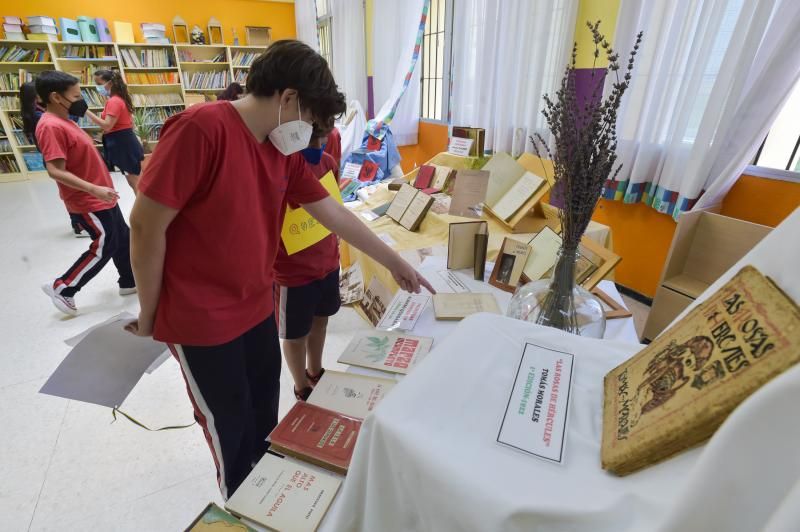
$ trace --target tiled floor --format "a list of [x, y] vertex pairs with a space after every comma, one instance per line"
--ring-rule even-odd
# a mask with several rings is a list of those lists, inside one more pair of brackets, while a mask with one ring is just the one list
[[[0, 263], [2, 299], [0, 322], [5, 340], [0, 351], [0, 426], [3, 442], [0, 465], [0, 530], [59, 530], [182, 531], [209, 501], [220, 502], [213, 464], [201, 430], [196, 426], [184, 430], [148, 432], [122, 419], [112, 424], [111, 410], [99, 406], [38, 394], [39, 389], [70, 349], [62, 341], [123, 310], [137, 312], [136, 298], [117, 296], [115, 269], [110, 265], [79, 294], [76, 301], [82, 313], [73, 319], [62, 316], [42, 293], [39, 286], [62, 272], [87, 247], [89, 240], [72, 238], [67, 215], [52, 182], [45, 177], [31, 182], [0, 184]], [[178, 366], [171, 358], [151, 375], [145, 375], [123, 405], [124, 409], [150, 426], [190, 423], [193, 415]], [[324, 366], [336, 369], [335, 359], [355, 330], [367, 325], [349, 309], [343, 309], [330, 324]], [[115, 185], [122, 195], [121, 208], [127, 216], [134, 198], [123, 177], [115, 175]], [[282, 377], [281, 416], [292, 405], [291, 377], [285, 368]]]
[[[88, 240], [72, 238], [65, 209], [57, 196], [55, 185], [45, 177], [31, 182], [0, 184], [0, 263], [2, 298], [0, 321], [5, 342], [0, 351], [0, 423], [4, 443], [0, 459], [0, 530], [53, 530], [182, 531], [209, 500], [220, 503], [212, 461], [201, 430], [196, 426], [184, 430], [148, 432], [122, 419], [112, 424], [111, 410], [89, 404], [38, 394], [39, 389], [70, 349], [62, 341], [124, 310], [136, 313], [136, 298], [117, 296], [114, 269], [110, 265], [81, 292], [76, 301], [82, 314], [70, 319], [57, 312], [38, 286], [59, 274], [88, 246]], [[171, 359], [150, 375], [145, 375], [124, 404], [122, 408], [150, 426], [183, 424], [192, 421], [192, 411], [177, 364]], [[343, 369], [335, 361], [354, 331], [368, 326], [349, 309], [343, 309], [330, 323], [324, 366]], [[285, 367], [282, 377], [281, 416], [292, 405], [291, 379]], [[115, 184], [122, 195], [121, 208], [127, 216], [134, 197], [123, 178], [115, 174]], [[647, 307], [632, 304], [640, 333]]]

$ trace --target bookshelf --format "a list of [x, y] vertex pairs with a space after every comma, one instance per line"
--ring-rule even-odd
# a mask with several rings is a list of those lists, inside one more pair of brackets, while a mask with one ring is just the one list
[[[46, 70], [60, 70], [73, 74], [81, 80], [81, 91], [92, 112], [101, 113], [106, 100], [95, 89], [93, 74], [98, 69], [118, 70], [127, 82], [136, 111], [145, 110], [147, 123], [153, 127], [150, 144], [157, 143], [161, 128], [168, 117], [185, 109], [186, 94], [201, 95], [208, 99], [225, 89], [230, 82], [237, 81], [244, 85], [252, 63], [258, 55], [266, 50], [266, 46], [242, 46], [132, 43], [93, 43], [50, 41], [0, 41], [0, 182], [24, 179], [38, 175], [46, 175], [43, 171], [29, 170], [25, 159], [33, 164], [38, 153], [30, 141], [22, 137], [18, 98], [19, 76], [23, 75], [25, 81], [31, 80], [40, 72]], [[101, 132], [99, 128], [84, 118], [78, 124], [97, 140]], [[13, 161], [13, 165], [4, 166], [4, 160]], [[2, 61], [7, 52], [11, 59]], [[12, 172], [4, 168], [19, 169]]]

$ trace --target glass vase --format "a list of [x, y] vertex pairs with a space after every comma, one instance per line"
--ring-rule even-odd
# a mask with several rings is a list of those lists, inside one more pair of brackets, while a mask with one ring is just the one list
[[561, 248], [550, 277], [527, 283], [517, 289], [508, 307], [507, 316], [559, 329], [577, 335], [602, 339], [606, 325], [604, 310], [600, 300], [575, 281], [576, 264], [579, 257], [578, 250]]

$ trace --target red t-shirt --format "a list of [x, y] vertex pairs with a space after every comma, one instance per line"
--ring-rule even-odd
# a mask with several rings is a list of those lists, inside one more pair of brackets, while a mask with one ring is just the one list
[[[64, 159], [66, 170], [86, 181], [96, 185], [113, 188], [113, 183], [105, 162], [101, 158], [92, 138], [76, 124], [70, 120], [63, 119], [52, 113], [45, 112], [41, 117], [36, 127], [36, 137], [39, 148], [45, 161]], [[84, 192], [57, 182], [60, 195], [69, 213], [83, 213], [94, 212], [113, 208], [118, 201], [106, 202]]]
[[154, 338], [165, 342], [190, 345], [218, 345], [239, 337], [273, 313], [274, 263], [287, 201], [302, 204], [323, 200], [328, 194], [308, 168], [300, 152], [286, 158], [270, 142], [258, 143], [230, 102], [220, 102], [196, 105], [166, 121], [158, 144], [139, 183], [139, 191], [156, 202], [180, 211], [168, 227], [162, 286], [154, 327]]
[[[288, 256], [282, 240], [275, 263], [275, 278], [279, 285], [287, 287], [301, 286], [323, 278], [339, 267], [339, 256], [338, 237], [334, 234], [330, 234], [322, 240], [314, 245]], [[323, 152], [320, 162], [314, 166], [306, 162], [316, 178], [321, 179], [331, 170], [338, 181], [338, 166], [330, 154]]]
[[100, 118], [105, 119], [108, 115], [117, 117], [117, 121], [112, 129], [107, 132], [114, 132], [126, 129], [132, 129], [132, 117], [130, 112], [127, 108], [125, 101], [119, 96], [111, 96], [107, 101]]
[[334, 127], [328, 136], [324, 152], [330, 154], [334, 159], [337, 167], [341, 165], [341, 137], [340, 133], [336, 127]]

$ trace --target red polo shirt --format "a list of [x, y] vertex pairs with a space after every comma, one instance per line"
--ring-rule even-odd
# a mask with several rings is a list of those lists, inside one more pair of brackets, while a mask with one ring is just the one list
[[[275, 264], [275, 273], [278, 284], [287, 287], [295, 287], [304, 285], [323, 278], [335, 270], [339, 268], [339, 259], [338, 236], [331, 234], [314, 245], [290, 255], [287, 254], [285, 246], [281, 241]], [[319, 179], [323, 178], [330, 170], [338, 182], [338, 167], [334, 159], [330, 154], [323, 152], [319, 163], [315, 165], [306, 163], [314, 175]]]
[[189, 345], [218, 345], [233, 340], [271, 315], [273, 311], [274, 260], [279, 247], [280, 231], [287, 202], [302, 204], [323, 200], [328, 194], [306, 165], [302, 155], [283, 156], [269, 141], [258, 142], [229, 101], [194, 106], [168, 120], [164, 125], [159, 142], [139, 183], [139, 191], [156, 202], [180, 211], [167, 229], [167, 244], [161, 293], [154, 328], [154, 337], [159, 341]]

